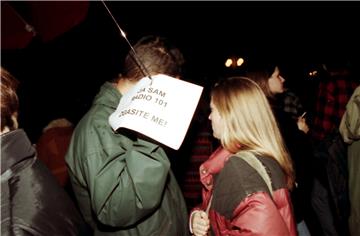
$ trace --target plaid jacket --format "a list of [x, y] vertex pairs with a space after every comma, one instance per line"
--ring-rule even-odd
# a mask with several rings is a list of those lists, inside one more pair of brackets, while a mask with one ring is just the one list
[[346, 105], [352, 93], [355, 89], [358, 83], [349, 79], [345, 77], [339, 77], [320, 82], [315, 110], [313, 127], [312, 132], [314, 139], [319, 141], [323, 139], [326, 135], [330, 133], [339, 127], [340, 121], [345, 111]]

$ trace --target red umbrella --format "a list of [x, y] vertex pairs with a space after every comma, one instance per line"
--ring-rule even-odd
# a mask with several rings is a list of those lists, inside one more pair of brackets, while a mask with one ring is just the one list
[[86, 18], [89, 6], [89, 1], [35, 1], [19, 2], [1, 1], [1, 18], [2, 23], [1, 36], [1, 49], [7, 49], [24, 48], [30, 43], [35, 36], [37, 36], [44, 42], [49, 41], [64, 33], [77, 25]]

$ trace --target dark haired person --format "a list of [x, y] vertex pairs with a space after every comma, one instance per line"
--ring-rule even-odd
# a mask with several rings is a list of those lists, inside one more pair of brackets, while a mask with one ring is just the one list
[[68, 195], [58, 183], [56, 179], [42, 162], [37, 159], [35, 148], [31, 143], [23, 129], [19, 128], [17, 119], [19, 103], [16, 91], [19, 82], [5, 69], [1, 68], [1, 235], [37, 235], [41, 236], [54, 235], [61, 235], [65, 236], [85, 234], [85, 225], [78, 211]]
[[[121, 76], [112, 82], [107, 82], [103, 85], [94, 100], [91, 108], [80, 121], [75, 128], [66, 157], [69, 173], [74, 192], [86, 221], [93, 227], [96, 235], [141, 235], [148, 236], [152, 235], [181, 236], [188, 234], [187, 211], [184, 199], [178, 184], [170, 168], [170, 162], [163, 148], [158, 144], [132, 133], [115, 132], [111, 127], [108, 121], [109, 117], [116, 109], [123, 95], [133, 87], [141, 79], [146, 76], [145, 72], [153, 76], [161, 73], [174, 77], [181, 77], [181, 66], [184, 62], [182, 53], [162, 37], [149, 36], [141, 39], [134, 47], [138, 58], [136, 58], [131, 50], [126, 57]], [[139, 58], [146, 69], [146, 72], [139, 65], [138, 60]]]
[[279, 67], [275, 64], [265, 62], [254, 65], [246, 71], [246, 76], [258, 84], [265, 94], [270, 104], [285, 144], [293, 163], [296, 175], [295, 178], [296, 185], [291, 192], [292, 201], [294, 208], [295, 218], [297, 225], [297, 229], [299, 236], [309, 236], [312, 231], [318, 231], [312, 226], [312, 221], [315, 217], [311, 204], [311, 190], [314, 177], [309, 167], [312, 166], [313, 158], [313, 150], [311, 140], [307, 134], [308, 128], [305, 118], [298, 117], [294, 119], [290, 114], [284, 111], [283, 104], [283, 97], [280, 96], [285, 92], [284, 84], [285, 80]]

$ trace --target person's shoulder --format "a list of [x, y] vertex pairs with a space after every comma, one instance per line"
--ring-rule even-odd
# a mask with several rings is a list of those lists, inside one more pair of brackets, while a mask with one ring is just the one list
[[104, 115], [102, 111], [96, 106], [92, 106], [85, 114], [76, 125], [75, 130], [76, 133], [83, 132], [88, 132], [99, 129], [101, 127], [107, 126], [108, 122], [108, 116]]
[[[19, 172], [16, 177], [18, 181], [18, 191], [14, 195], [14, 199], [23, 200], [16, 202], [17, 206], [17, 210], [14, 213], [16, 218], [22, 218], [24, 223], [27, 221], [36, 228], [41, 228], [41, 225], [36, 225], [35, 222], [31, 222], [30, 212], [23, 209], [30, 209], [34, 212], [36, 212], [43, 217], [51, 217], [59, 228], [53, 230], [61, 232], [64, 231], [68, 231], [69, 229], [64, 230], [62, 227], [72, 227], [68, 221], [80, 223], [81, 221], [81, 217], [74, 204], [63, 188], [59, 184], [56, 179], [45, 165], [38, 159], [34, 158], [23, 171]], [[59, 200], [55, 205], [54, 200]], [[29, 197], [24, 198], [25, 195]], [[33, 204], [38, 203], [40, 204]]]
[[[33, 196], [35, 198], [45, 196], [52, 196], [56, 197], [65, 195], [63, 188], [59, 185], [55, 177], [44, 163], [35, 156], [33, 158], [29, 158], [22, 161], [15, 166], [12, 178], [16, 178], [19, 189], [17, 193], [19, 197], [27, 191], [37, 189]], [[25, 205], [27, 200], [23, 199]], [[29, 189], [30, 185], [28, 184], [31, 183], [31, 188]], [[32, 199], [27, 199], [30, 201]]]
[[356, 95], [358, 101], [360, 98], [359, 99], [360, 93], [360, 85], [358, 85], [355, 89], [353, 93], [354, 98]]
[[214, 201], [213, 206], [217, 211], [226, 216], [230, 217], [233, 212], [240, 202], [249, 196], [255, 194], [264, 192], [270, 195], [271, 194], [265, 182], [255, 169], [244, 160], [237, 156], [232, 156], [226, 163], [220, 173], [216, 176], [215, 181], [213, 193], [213, 197]]
[[257, 157], [265, 167], [267, 171], [271, 176], [272, 186], [274, 190], [284, 188], [286, 188], [285, 175], [280, 165], [277, 160], [268, 156], [260, 156], [258, 155]]
[[[258, 174], [257, 170], [246, 161], [240, 157], [234, 155], [234, 156], [230, 157], [228, 161], [225, 164], [218, 176], [219, 179], [225, 179], [226, 181], [237, 182], [241, 188], [244, 188], [245, 192], [250, 192], [247, 190], [252, 189], [251, 192], [262, 190], [266, 189], [266, 185], [264, 181], [262, 181], [262, 177]], [[262, 158], [258, 158], [261, 162], [262, 162]]]

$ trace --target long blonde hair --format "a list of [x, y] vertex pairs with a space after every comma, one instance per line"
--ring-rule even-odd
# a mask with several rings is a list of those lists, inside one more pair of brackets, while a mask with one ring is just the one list
[[260, 87], [253, 81], [245, 77], [231, 77], [220, 81], [213, 87], [211, 94], [211, 98], [212, 102], [217, 109], [224, 123], [224, 129], [221, 135], [220, 140], [223, 147], [231, 152], [235, 153], [241, 150], [248, 150], [257, 154], [266, 155], [276, 160], [286, 174], [288, 188], [291, 190], [294, 182], [294, 172], [291, 160], [289, 156], [270, 106], [264, 93]]

